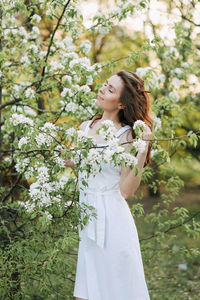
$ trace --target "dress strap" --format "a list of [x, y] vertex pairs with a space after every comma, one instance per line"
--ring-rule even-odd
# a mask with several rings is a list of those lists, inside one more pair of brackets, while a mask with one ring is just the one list
[[129, 125], [124, 125], [126, 126], [122, 127], [117, 131], [116, 136], [118, 137], [123, 134], [123, 133], [129, 129], [131, 129], [131, 126]]

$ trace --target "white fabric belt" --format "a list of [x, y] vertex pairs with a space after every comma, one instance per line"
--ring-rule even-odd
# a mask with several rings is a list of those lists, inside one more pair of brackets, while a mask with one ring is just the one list
[[[105, 209], [105, 205], [101, 195], [112, 194], [116, 191], [120, 193], [119, 188], [117, 189], [110, 189], [105, 191], [87, 189], [86, 191], [80, 191], [81, 202], [84, 202], [84, 198], [87, 197], [88, 193], [93, 195], [93, 201], [89, 203], [89, 205], [95, 206], [95, 210], [97, 214], [97, 220], [94, 216], [90, 219], [86, 229], [87, 237], [91, 239], [96, 242], [96, 243], [99, 247], [104, 248], [105, 240], [105, 218], [106, 214]], [[95, 232], [95, 228], [96, 230], [96, 235]], [[86, 203], [88, 204], [88, 200]]]

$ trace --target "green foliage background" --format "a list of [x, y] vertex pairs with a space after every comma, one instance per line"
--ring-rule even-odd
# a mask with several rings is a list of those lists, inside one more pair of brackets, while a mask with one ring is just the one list
[[[156, 132], [154, 148], [158, 150], [153, 159], [151, 165], [145, 168], [140, 189], [129, 201], [130, 208], [136, 223], [139, 233], [146, 278], [151, 298], [157, 300], [172, 299], [199, 299], [200, 227], [200, 209], [198, 203], [191, 207], [189, 195], [186, 203], [178, 203], [179, 195], [184, 185], [194, 188], [200, 188], [199, 176], [200, 144], [198, 134], [200, 117], [199, 104], [200, 95], [189, 88], [188, 76], [195, 75], [199, 80], [199, 32], [194, 36], [194, 30], [198, 26], [193, 19], [193, 13], [199, 1], [165, 1], [169, 15], [175, 7], [181, 12], [181, 21], [174, 24], [176, 35], [173, 46], [178, 51], [178, 56], [172, 53], [167, 57], [166, 53], [172, 46], [168, 46], [159, 36], [159, 25], [155, 26], [148, 18], [154, 34], [154, 40], [150, 44], [144, 32], [133, 31], [132, 36], [119, 24], [115, 25], [104, 19], [98, 21], [111, 27], [107, 34], [87, 29], [75, 42], [77, 48], [82, 40], [88, 39], [93, 43], [89, 57], [93, 63], [103, 62], [104, 67], [91, 86], [92, 91], [88, 94], [80, 93], [79, 100], [86, 112], [82, 117], [69, 114], [61, 115], [62, 108], [59, 103], [60, 93], [65, 85], [60, 78], [48, 77], [48, 73], [41, 79], [41, 75], [47, 62], [34, 60], [30, 68], [17, 64], [21, 78], [13, 75], [12, 69], [23, 54], [23, 49], [17, 36], [11, 37], [7, 48], [1, 26], [0, 61], [3, 74], [1, 78], [1, 124], [5, 129], [1, 130], [1, 200], [0, 214], [1, 220], [0, 235], [1, 239], [0, 254], [0, 299], [72, 299], [75, 276], [78, 245], [78, 225], [85, 225], [90, 217], [86, 214], [82, 220], [78, 200], [78, 193], [76, 189], [77, 169], [65, 171], [72, 177], [70, 185], [64, 190], [63, 203], [72, 200], [72, 204], [66, 209], [60, 209], [55, 205], [50, 209], [54, 219], [49, 220], [42, 210], [38, 209], [30, 216], [17, 205], [18, 200], [25, 201], [30, 197], [28, 191], [31, 181], [26, 180], [23, 174], [16, 174], [15, 166], [16, 162], [12, 153], [17, 151], [16, 137], [26, 136], [28, 131], [24, 126], [13, 128], [9, 122], [12, 112], [10, 108], [14, 105], [31, 105], [37, 113], [38, 126], [35, 130], [31, 143], [22, 149], [21, 160], [30, 155], [33, 165], [38, 160], [45, 161], [58, 175], [62, 170], [51, 161], [56, 144], [52, 142], [46, 154], [44, 146], [38, 154], [31, 154], [34, 139], [43, 123], [49, 121], [59, 126], [58, 140], [68, 148], [76, 143], [64, 137], [65, 129], [72, 127], [78, 128], [80, 122], [92, 116], [87, 110], [99, 87], [106, 78], [121, 68], [135, 70], [139, 67], [148, 67], [153, 59], [158, 59], [158, 70], [148, 72], [144, 78], [150, 87], [153, 112], [162, 119], [162, 128]], [[14, 10], [18, 15], [19, 24], [24, 23], [27, 30], [32, 28], [31, 17], [35, 12], [43, 17], [40, 23], [42, 43], [49, 44], [62, 9], [56, 10], [57, 16], [46, 17], [37, 1], [21, 1], [15, 1]], [[35, 100], [14, 98], [14, 102], [6, 106], [13, 91], [13, 85], [26, 77], [27, 75], [30, 82], [36, 82], [37, 95]], [[188, 66], [178, 77], [182, 82], [179, 91], [180, 99], [177, 103], [169, 94], [173, 89], [171, 83], [173, 79], [171, 71], [181, 66], [182, 62], [187, 62]], [[151, 86], [152, 79], [160, 74], [165, 74], [165, 83], [159, 82], [157, 86]], [[80, 86], [84, 83], [85, 73], [77, 67], [76, 72], [81, 78]], [[75, 10], [67, 13], [74, 19], [78, 18]], [[11, 61], [14, 65], [8, 68], [3, 67], [6, 61]], [[8, 164], [3, 158], [12, 156], [12, 163]], [[179, 264], [186, 264], [187, 270], [178, 269]], [[11, 51], [14, 46], [17, 50], [14, 58]], [[4, 9], [1, 4], [0, 11], [2, 16]], [[50, 56], [55, 58], [56, 54], [51, 51]], [[103, 8], [107, 3], [100, 1]], [[81, 26], [81, 16], [77, 27]], [[139, 12], [149, 14], [148, 10]], [[141, 5], [145, 6], [145, 1], [141, 1]], [[74, 27], [73, 22], [69, 31]], [[74, 1], [75, 7], [79, 4]], [[61, 39], [65, 36], [62, 32]], [[68, 153], [64, 157], [72, 155]]]

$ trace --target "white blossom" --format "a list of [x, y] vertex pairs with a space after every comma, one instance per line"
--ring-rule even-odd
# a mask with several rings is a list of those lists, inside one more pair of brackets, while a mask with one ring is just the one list
[[124, 153], [120, 155], [121, 157], [124, 161], [127, 166], [132, 166], [130, 165], [136, 166], [137, 162], [138, 162], [137, 158], [133, 155], [129, 153], [124, 152]]
[[80, 129], [78, 130], [77, 131], [77, 141], [80, 142], [86, 141], [88, 138], [88, 136], [86, 132]]
[[47, 218], [47, 219], [52, 220], [53, 216], [48, 212], [46, 211], [44, 212]]
[[[13, 86], [13, 90], [15, 93], [15, 95], [20, 93], [22, 89], [22, 87], [18, 84], [14, 84]], [[16, 106], [15, 105], [15, 107], [16, 107]]]
[[171, 85], [176, 86], [180, 86], [180, 80], [178, 78], [174, 78], [171, 82]]
[[138, 120], [134, 122], [133, 126], [133, 130], [135, 130], [137, 132], [138, 129], [138, 133], [137, 133], [140, 138], [143, 138], [145, 135], [146, 134], [150, 132], [150, 130], [146, 123], [141, 120]]
[[11, 65], [12, 63], [13, 62], [8, 62], [10, 61], [4, 63], [4, 67], [7, 67]]
[[176, 68], [173, 70], [176, 75], [177, 73], [177, 75], [182, 73], [183, 72], [180, 68]]
[[102, 120], [102, 125], [110, 126], [114, 126], [114, 125], [113, 121], [109, 120], [104, 120], [103, 122]]
[[79, 106], [73, 102], [72, 101], [70, 102], [66, 105], [65, 111], [74, 113], [75, 111], [79, 109]]
[[27, 40], [29, 35], [28, 34], [26, 30], [23, 26], [20, 26], [18, 32], [19, 35], [25, 38], [25, 40]]
[[86, 77], [86, 81], [87, 85], [91, 85], [93, 82], [93, 77], [90, 75]]
[[74, 135], [77, 131], [75, 128], [71, 127], [72, 128], [68, 128], [65, 132], [67, 137], [70, 137]]
[[104, 160], [109, 163], [112, 161], [112, 158], [115, 153], [115, 149], [113, 149], [109, 147], [105, 149], [104, 150], [104, 154], [103, 152], [104, 158]]
[[90, 67], [90, 60], [88, 58], [84, 57], [82, 58], [73, 59], [70, 63], [69, 66], [71, 68], [75, 67], [73, 66], [76, 65], [83, 66], [87, 68], [89, 65]]
[[118, 138], [114, 138], [110, 140], [109, 139], [108, 144], [110, 148], [114, 147], [115, 148], [119, 146], [119, 142]]
[[34, 202], [36, 202], [39, 207], [47, 207], [51, 205], [52, 203], [51, 197], [50, 193], [52, 192], [54, 188], [51, 182], [42, 182], [36, 181], [36, 182], [31, 184], [30, 187], [29, 193], [31, 198]]
[[39, 147], [43, 145], [51, 146], [49, 145], [51, 144], [53, 140], [52, 137], [45, 133], [38, 133], [36, 137], [35, 136], [35, 140], [37, 144]]
[[51, 60], [50, 63], [51, 71], [54, 71], [60, 69], [60, 70], [64, 70], [65, 68], [65, 67], [61, 62], [53, 60]]
[[177, 49], [178, 48], [172, 47], [170, 47], [170, 49], [164, 52], [164, 56], [168, 57], [172, 55], [174, 55], [176, 58], [179, 54], [179, 53]]
[[65, 163], [64, 159], [63, 159], [60, 157], [59, 156], [57, 153], [54, 153], [54, 160], [58, 166], [59, 165], [61, 168], [65, 168]]
[[28, 168], [24, 173], [25, 178], [28, 180], [32, 177], [34, 176], [34, 168], [32, 166], [28, 166]]
[[92, 45], [90, 41], [88, 40], [85, 41], [80, 44], [80, 50], [83, 51], [84, 54], [88, 54], [90, 52]]
[[69, 84], [73, 83], [72, 82], [72, 77], [68, 75], [64, 75], [66, 76], [63, 76], [63, 79], [67, 81], [68, 81]]
[[74, 52], [76, 50], [76, 46], [73, 43], [73, 41], [71, 37], [67, 36], [65, 38], [60, 41], [58, 40], [55, 41], [55, 45], [59, 48], [60, 48], [65, 51], [72, 52]]
[[143, 68], [140, 67], [136, 69], [136, 74], [141, 77], [144, 77], [148, 72], [152, 70], [152, 68], [151, 67], [147, 67]]
[[136, 128], [143, 129], [141, 130], [145, 132], [146, 130], [147, 132], [147, 127], [146, 123], [141, 120], [138, 120], [134, 122], [133, 126], [133, 130], [135, 130]]
[[150, 153], [151, 158], [155, 157], [153, 156], [155, 155], [159, 152], [158, 151], [157, 149], [152, 149]]
[[101, 157], [101, 156], [98, 150], [97, 150], [93, 148], [91, 148], [88, 153], [87, 160], [92, 164], [93, 162], [100, 161]]
[[114, 138], [115, 137], [116, 129], [114, 125], [113, 121], [109, 120], [104, 120], [103, 122], [102, 120], [102, 125], [104, 125], [108, 128], [106, 130], [103, 128], [102, 127], [99, 131], [99, 135], [101, 135], [105, 140]]
[[42, 58], [46, 56], [47, 52], [47, 51], [42, 50], [41, 52], [40, 50], [39, 56], [42, 57]]
[[21, 161], [18, 157], [17, 160], [16, 158], [17, 162], [15, 165], [15, 168], [17, 172], [22, 173], [24, 172], [26, 168], [29, 164], [30, 163], [30, 159], [28, 158], [23, 158]]
[[38, 52], [38, 47], [35, 45], [30, 45], [29, 49], [33, 50], [33, 51], [36, 55]]
[[154, 118], [154, 131], [156, 131], [161, 127], [162, 123], [161, 119], [159, 117], [155, 116], [154, 116], [153, 120]]
[[23, 207], [24, 207], [27, 212], [33, 212], [35, 209], [35, 204], [34, 203], [30, 203], [30, 201], [22, 202], [24, 201], [18, 201], [18, 204]]
[[12, 163], [10, 162], [12, 161], [10, 157], [5, 157], [4, 160], [4, 162]]
[[37, 169], [38, 174], [37, 176], [38, 182], [42, 182], [40, 183], [46, 182], [50, 179], [49, 178], [48, 168], [44, 166], [42, 166]]
[[25, 115], [15, 113], [11, 116], [10, 120], [12, 124], [13, 122], [13, 126], [17, 126], [19, 124], [26, 124], [32, 126], [33, 126], [33, 120], [30, 119], [30, 118], [23, 116]]
[[32, 20], [36, 21], [38, 24], [41, 20], [41, 17], [39, 15], [35, 14], [34, 14], [32, 18]]
[[101, 26], [98, 28], [98, 32], [102, 34], [106, 34], [109, 33], [110, 29], [108, 26]]
[[91, 92], [89, 91], [91, 90], [89, 86], [85, 85], [84, 85], [80, 87], [80, 90], [84, 92], [85, 93]]
[[55, 124], [48, 122], [46, 122], [41, 129], [42, 131], [47, 132], [49, 131], [47, 130], [51, 131], [51, 136], [53, 137], [57, 136], [56, 135], [57, 128]]
[[28, 106], [24, 105], [26, 106], [20, 107], [22, 106], [13, 105], [11, 109], [11, 111], [15, 112], [24, 113], [31, 116], [36, 116], [37, 114], [33, 109]]
[[174, 93], [173, 91], [169, 93], [169, 97], [171, 98], [176, 102], [178, 102], [180, 98], [179, 94], [175, 92]]
[[34, 99], [35, 97], [35, 91], [33, 89], [29, 88], [25, 91], [25, 97], [27, 98]]
[[69, 88], [64, 88], [62, 92], [61, 93], [61, 97], [65, 98], [66, 96], [66, 95], [70, 97], [73, 97], [74, 96], [74, 92]]
[[19, 140], [18, 145], [19, 149], [21, 149], [23, 145], [25, 145], [29, 143], [30, 139], [27, 137], [23, 137]]
[[26, 55], [25, 55], [21, 57], [20, 62], [26, 65], [32, 64], [31, 63], [29, 59]]
[[83, 157], [81, 161], [81, 167], [86, 167], [84, 166], [89, 165], [90, 167], [90, 171], [93, 176], [95, 176], [100, 170], [100, 164], [99, 164], [102, 159], [102, 157], [98, 150], [96, 149], [91, 148], [88, 152], [88, 154], [87, 158]]
[[72, 204], [72, 203], [71, 199], [70, 201], [67, 201], [67, 203], [64, 203], [64, 207], [66, 208]]
[[32, 29], [32, 33], [31, 31], [32, 38], [33, 36], [36, 37], [40, 34], [40, 31], [38, 27], [37, 26], [33, 26]]
[[160, 74], [158, 78], [162, 84], [163, 82], [164, 84], [166, 77], [164, 74]]
[[59, 180], [59, 184], [62, 190], [68, 182], [70, 178], [68, 174], [67, 175], [66, 173], [62, 175]]
[[141, 153], [145, 152], [146, 146], [146, 142], [139, 138], [140, 139], [136, 139], [133, 143], [134, 148], [135, 146], [136, 152], [140, 152]]
[[186, 62], [183, 62], [182, 65], [183, 68], [188, 68], [189, 66], [190, 65]]

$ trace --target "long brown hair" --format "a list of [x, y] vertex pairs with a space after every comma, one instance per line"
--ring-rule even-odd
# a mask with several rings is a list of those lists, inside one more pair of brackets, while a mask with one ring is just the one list
[[[145, 90], [144, 81], [136, 74], [130, 71], [122, 70], [116, 73], [122, 80], [124, 85], [120, 98], [120, 102], [126, 107], [120, 110], [118, 114], [119, 120], [122, 123], [131, 126], [132, 130], [132, 136], [135, 140], [136, 135], [133, 129], [133, 125], [135, 121], [140, 120], [146, 123], [153, 132], [153, 118], [151, 117], [150, 102], [150, 98], [148, 94], [150, 92]], [[150, 157], [150, 153], [152, 145], [152, 142], [150, 142], [149, 145], [145, 163], [145, 167], [151, 161]], [[103, 114], [97, 113], [92, 119], [90, 126], [91, 127], [94, 121], [101, 118]]]

